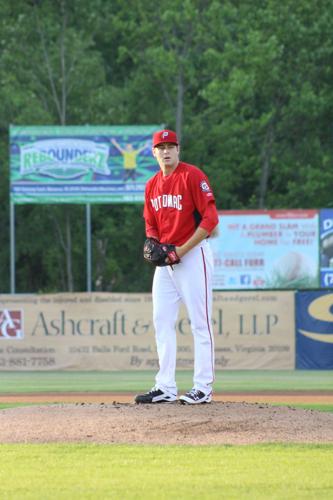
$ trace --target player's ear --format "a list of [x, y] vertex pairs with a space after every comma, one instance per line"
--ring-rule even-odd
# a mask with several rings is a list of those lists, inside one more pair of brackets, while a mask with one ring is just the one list
[[155, 158], [156, 158], [155, 148], [153, 146], [152, 148], [152, 153]]

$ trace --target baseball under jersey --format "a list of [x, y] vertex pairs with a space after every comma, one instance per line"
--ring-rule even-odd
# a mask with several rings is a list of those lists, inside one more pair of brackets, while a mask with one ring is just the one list
[[210, 234], [218, 222], [218, 216], [215, 204], [215, 199], [207, 177], [198, 167], [180, 161], [178, 165], [171, 175], [166, 176], [160, 171], [146, 183], [144, 214], [147, 237], [154, 237], [163, 243], [170, 243], [181, 247], [193, 234], [199, 225]]

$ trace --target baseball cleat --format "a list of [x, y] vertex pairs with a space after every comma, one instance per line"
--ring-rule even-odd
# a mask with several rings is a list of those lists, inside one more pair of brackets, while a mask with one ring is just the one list
[[177, 397], [176, 395], [169, 393], [165, 392], [157, 387], [153, 387], [150, 391], [144, 394], [138, 395], [135, 398], [135, 403], [138, 404], [142, 404], [163, 403], [171, 403], [175, 401], [176, 401]]
[[187, 393], [179, 398], [179, 401], [183, 404], [197, 404], [210, 403], [212, 399], [212, 392], [206, 394], [201, 391], [197, 389], [193, 389]]

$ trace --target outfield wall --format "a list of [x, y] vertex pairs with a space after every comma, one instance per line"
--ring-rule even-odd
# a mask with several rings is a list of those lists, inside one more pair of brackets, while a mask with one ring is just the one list
[[[40, 295], [0, 295], [0, 370], [6, 371], [49, 370], [156, 370], [158, 365], [152, 320], [152, 307], [151, 294], [81, 293], [66, 294]], [[307, 358], [316, 351], [312, 344], [324, 341], [327, 354], [327, 344], [331, 349], [333, 344], [325, 340], [333, 338], [329, 333], [319, 339], [306, 336], [305, 352], [301, 330], [307, 331], [299, 319], [296, 332], [296, 294], [292, 291], [224, 291], [214, 293], [213, 318], [215, 345], [215, 364], [217, 370], [261, 369], [288, 370], [296, 368], [306, 368]], [[178, 344], [177, 369], [193, 369], [193, 346], [189, 320], [185, 308], [181, 307], [177, 324]], [[326, 291], [321, 303], [315, 296], [319, 308], [332, 302], [333, 308], [333, 295]], [[326, 368], [330, 368], [330, 356], [326, 356]], [[297, 344], [302, 354], [296, 353], [296, 333], [298, 339]], [[314, 314], [321, 315], [314, 307]], [[313, 368], [319, 368], [317, 360]]]

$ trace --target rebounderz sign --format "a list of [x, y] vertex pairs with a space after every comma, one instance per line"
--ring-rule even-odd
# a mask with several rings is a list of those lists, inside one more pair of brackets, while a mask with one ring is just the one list
[[103, 144], [97, 144], [93, 141], [89, 140], [81, 140], [77, 139], [74, 144], [72, 139], [55, 139], [38, 141], [22, 146], [20, 153], [20, 172], [22, 176], [39, 173], [54, 179], [69, 180], [81, 177], [91, 170], [105, 176], [110, 175], [110, 169], [108, 165], [109, 149], [107, 145]]
[[143, 202], [146, 181], [157, 171], [158, 167], [151, 153], [151, 136], [160, 126], [152, 125], [148, 126], [112, 126], [108, 127], [86, 126], [52, 127], [10, 126], [10, 162], [11, 182], [10, 189], [11, 201], [16, 204], [31, 203], [96, 203]]

